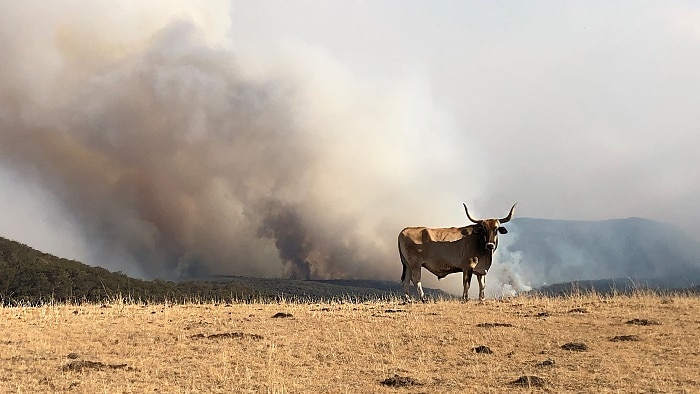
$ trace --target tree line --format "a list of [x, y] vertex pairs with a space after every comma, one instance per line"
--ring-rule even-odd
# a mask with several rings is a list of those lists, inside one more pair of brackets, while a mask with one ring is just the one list
[[35, 305], [49, 302], [96, 303], [120, 299], [124, 299], [135, 302], [180, 302], [198, 300], [230, 300], [247, 301], [271, 295], [234, 283], [210, 281], [198, 281], [174, 282], [157, 279], [150, 281], [133, 278], [119, 272], [112, 272], [100, 267], [89, 266], [78, 261], [62, 258], [41, 252], [21, 243], [0, 237], [0, 303], [6, 306], [15, 305]]

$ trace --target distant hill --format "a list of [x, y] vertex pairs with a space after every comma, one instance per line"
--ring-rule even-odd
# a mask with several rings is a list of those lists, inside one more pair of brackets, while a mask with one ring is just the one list
[[[700, 285], [700, 244], [672, 225], [638, 218], [597, 221], [576, 221], [518, 218], [506, 225], [511, 233], [504, 237], [498, 253], [507, 255], [500, 263], [511, 267], [511, 273], [542, 292], [555, 293], [582, 287], [594, 288], [600, 292], [613, 289], [618, 292], [642, 285], [653, 289], [692, 288]], [[393, 281], [359, 280], [321, 280], [309, 281], [236, 277], [212, 277], [178, 283], [160, 280], [148, 281], [129, 277], [124, 274], [43, 253], [23, 244], [0, 237], [0, 303], [7, 305], [22, 303], [40, 303], [49, 301], [98, 302], [119, 297], [148, 301], [223, 300], [301, 299], [306, 300], [388, 298], [402, 294], [401, 284]], [[435, 298], [451, 298], [449, 294], [439, 290], [426, 289], [427, 294]]]
[[579, 293], [583, 293], [594, 292], [601, 295], [624, 294], [628, 294], [639, 291], [646, 291], [663, 294], [672, 293], [700, 294], [700, 286], [695, 286], [679, 288], [670, 288], [663, 282], [658, 282], [654, 280], [649, 280], [626, 278], [618, 278], [614, 279], [607, 279], [576, 281], [552, 284], [539, 287], [528, 292], [530, 294], [539, 294], [547, 296], [558, 296], [562, 295], [566, 296]]
[[[685, 235], [683, 231], [669, 224], [638, 218], [619, 219], [600, 221], [578, 221], [518, 218], [508, 227], [514, 239], [506, 248], [507, 253], [518, 256], [517, 263], [524, 280], [531, 283], [532, 288], [555, 283], [591, 281], [613, 278], [635, 278], [634, 282], [644, 282], [660, 288], [683, 288], [700, 285], [700, 243]], [[616, 279], [616, 285], [631, 281]]]
[[[160, 280], [148, 281], [129, 277], [119, 272], [111, 272], [103, 268], [89, 266], [77, 261], [57, 257], [34, 249], [26, 245], [0, 237], [0, 304], [6, 305], [29, 304], [38, 304], [51, 301], [62, 302], [101, 302], [112, 299], [125, 298], [138, 301], [157, 302], [169, 301], [176, 302], [198, 300], [244, 301], [284, 299], [315, 300], [342, 299], [360, 301], [366, 299], [387, 298], [402, 294], [400, 283], [377, 281], [309, 281], [268, 278], [224, 277], [207, 278], [182, 282], [173, 282]], [[427, 295], [449, 299], [450, 295], [439, 290], [426, 289]]]
[[197, 298], [204, 299], [223, 299], [235, 297], [243, 300], [263, 295], [253, 289], [235, 284], [224, 285], [212, 283], [188, 282], [176, 283], [159, 280], [147, 281], [129, 277], [119, 272], [111, 272], [103, 268], [89, 266], [77, 261], [57, 257], [34, 249], [26, 245], [0, 237], [0, 303], [6, 305], [21, 304], [36, 304], [49, 301], [96, 302], [122, 297], [137, 300], [160, 301], [170, 300], [174, 301]]

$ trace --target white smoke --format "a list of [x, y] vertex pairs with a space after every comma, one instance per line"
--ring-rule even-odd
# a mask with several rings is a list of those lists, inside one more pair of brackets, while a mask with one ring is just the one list
[[515, 223], [511, 222], [503, 225], [508, 229], [509, 233], [499, 236], [499, 244], [493, 260], [495, 260], [487, 277], [490, 284], [487, 288], [487, 295], [495, 297], [505, 297], [514, 296], [522, 292], [532, 290], [531, 283], [527, 274], [529, 268], [521, 266], [522, 258], [522, 252], [509, 250], [510, 245], [514, 244], [518, 237], [520, 231], [518, 227]]

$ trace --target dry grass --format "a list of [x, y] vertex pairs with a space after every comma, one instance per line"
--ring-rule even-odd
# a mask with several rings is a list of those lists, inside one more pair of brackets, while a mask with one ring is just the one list
[[[658, 296], [650, 294], [606, 298], [591, 294], [566, 298], [516, 298], [465, 303], [445, 301], [435, 303], [403, 305], [389, 302], [354, 304], [235, 304], [133, 305], [117, 301], [106, 305], [23, 307], [0, 308], [0, 392], [171, 393], [209, 392], [274, 393], [381, 393], [422, 392], [426, 393], [499, 392], [539, 392], [700, 393], [700, 299], [696, 296]], [[566, 343], [585, 343], [586, 351], [564, 350]], [[659, 324], [626, 324], [633, 319]], [[488, 347], [492, 353], [472, 351], [479, 346]], [[292, 316], [273, 318], [279, 311]]]

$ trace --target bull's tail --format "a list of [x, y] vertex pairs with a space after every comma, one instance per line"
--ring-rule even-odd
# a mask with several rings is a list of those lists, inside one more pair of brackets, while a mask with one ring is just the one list
[[401, 278], [401, 282], [404, 282], [406, 275], [408, 267], [408, 263], [404, 255], [401, 244], [401, 239], [399, 235], [398, 242], [398, 247], [399, 253], [403, 268]]

